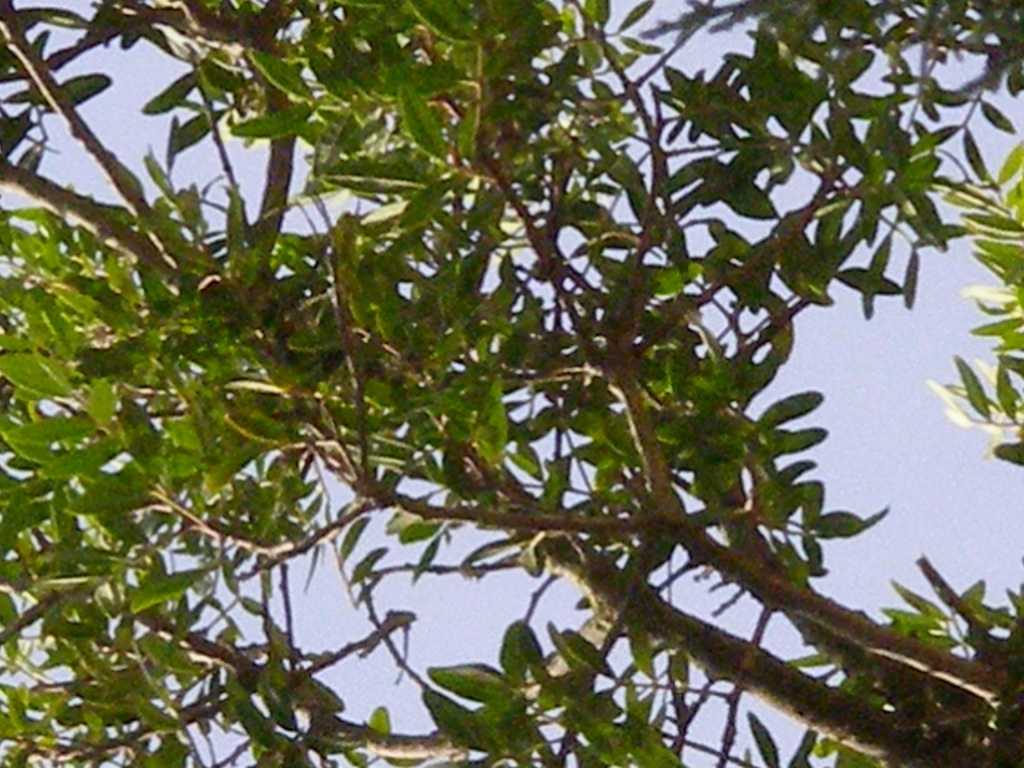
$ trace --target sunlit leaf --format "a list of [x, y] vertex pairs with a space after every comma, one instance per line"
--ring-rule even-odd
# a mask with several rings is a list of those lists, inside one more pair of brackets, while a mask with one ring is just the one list
[[277, 88], [292, 96], [305, 97], [309, 95], [309, 89], [303, 81], [298, 67], [281, 59], [277, 56], [259, 51], [251, 51], [250, 55], [254, 64], [263, 76]]
[[450, 667], [435, 667], [428, 670], [429, 677], [437, 685], [465, 699], [480, 702], [486, 702], [505, 699], [513, 692], [500, 672], [485, 665], [477, 664], [464, 664]]
[[391, 724], [389, 712], [386, 707], [377, 707], [371, 714], [367, 721], [367, 725], [376, 732], [386, 736], [391, 734]]
[[148, 578], [132, 593], [130, 603], [132, 612], [140, 612], [159, 604], [178, 600], [195, 584], [206, 574], [201, 568], [169, 574], [154, 574]]
[[306, 128], [308, 120], [312, 110], [309, 104], [295, 104], [288, 108], [271, 112], [251, 118], [232, 126], [231, 133], [241, 138], [272, 139], [301, 134]]
[[406, 0], [418, 17], [439, 35], [454, 40], [471, 40], [475, 31], [471, 11], [464, 0]]
[[71, 395], [73, 374], [65, 365], [54, 359], [39, 354], [13, 353], [0, 356], [0, 375], [9, 380], [16, 386], [23, 389], [36, 396], [49, 397], [63, 397]]

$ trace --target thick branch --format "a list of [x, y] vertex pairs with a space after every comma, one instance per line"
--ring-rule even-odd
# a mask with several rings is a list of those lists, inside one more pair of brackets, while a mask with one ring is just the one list
[[762, 568], [758, 562], [713, 541], [702, 529], [687, 531], [682, 541], [694, 560], [712, 566], [727, 578], [743, 586], [766, 605], [782, 612], [798, 625], [806, 621], [824, 631], [861, 646], [869, 653], [894, 660], [965, 690], [991, 703], [996, 701], [1005, 683], [1002, 673], [980, 662], [960, 658], [913, 638], [902, 636], [872, 621], [864, 615], [843, 606], [807, 587], [796, 585], [782, 574]]
[[258, 219], [253, 227], [252, 236], [252, 246], [259, 259], [268, 260], [282, 226], [284, 216], [287, 209], [288, 195], [293, 173], [295, 137], [291, 136], [275, 140], [271, 144], [266, 173], [265, 188]]
[[929, 745], [918, 732], [901, 731], [894, 717], [854, 697], [807, 676], [756, 645], [685, 613], [665, 603], [649, 585], [637, 586], [607, 558], [585, 553], [565, 538], [546, 541], [545, 553], [552, 570], [575, 581], [592, 601], [619, 613], [624, 624], [647, 633], [653, 638], [682, 649], [711, 674], [734, 681], [775, 707], [833, 738], [866, 754], [903, 768], [958, 768], [969, 763], [965, 755], [946, 746]]

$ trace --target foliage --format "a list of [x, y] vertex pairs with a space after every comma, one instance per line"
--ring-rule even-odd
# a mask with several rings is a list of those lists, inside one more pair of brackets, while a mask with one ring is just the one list
[[[797, 316], [855, 290], [869, 317], [879, 296], [913, 301], [921, 253], [968, 233], [1005, 288], [979, 296], [997, 320], [981, 330], [1002, 343], [992, 388], [962, 363], [963, 396], [983, 420], [1016, 428], [1020, 412], [1022, 149], [991, 179], [972, 131], [978, 119], [1011, 132], [990, 91], [1024, 89], [1021, 11], [1012, 3], [745, 1], [720, 8], [698, 3], [678, 21], [653, 27], [651, 1], [612, 10], [606, 0], [234, 0], [102, 0], [90, 10], [19, 9], [0, 1], [0, 183], [8, 192], [1, 214], [0, 617], [0, 738], [8, 765], [362, 765], [375, 758], [415, 763], [668, 766], [734, 759], [742, 693], [762, 698], [809, 728], [791, 757], [756, 712], [747, 714], [755, 765], [802, 767], [837, 754], [838, 766], [1015, 766], [1023, 751], [1021, 594], [1006, 609], [987, 606], [981, 585], [959, 595], [923, 560], [939, 602], [903, 590], [908, 606], [882, 625], [817, 593], [827, 539], [856, 536], [882, 517], [829, 509], [807, 453], [826, 433], [802, 423], [823, 400], [818, 392], [793, 393], [765, 408], [756, 404], [789, 356]], [[415, 670], [400, 648], [418, 617], [378, 608], [385, 583], [458, 573], [485, 578], [506, 570], [565, 579], [579, 587], [589, 619], [581, 626], [563, 618], [539, 637], [534, 605], [495, 642], [496, 663]], [[162, 154], [131, 158], [96, 133], [87, 116], [114, 93], [123, 62], [89, 69], [101, 46], [118, 46], [127, 63], [144, 48], [177, 76], [153, 88], [142, 114], [169, 121]], [[332, 557], [372, 631], [356, 643], [312, 653], [294, 630], [301, 599], [288, 566], [315, 565]], [[328, 685], [329, 673], [386, 652], [420, 689], [435, 732], [399, 733], [368, 693]], [[747, 637], [686, 601], [686, 575], [701, 567], [759, 607]], [[108, 186], [92, 195], [61, 180], [62, 124]], [[683, 64], [717, 27], [744, 37], [709, 73]], [[789, 663], [764, 640], [770, 617], [795, 627], [812, 655]], [[180, 181], [180, 166], [202, 152], [209, 177]], [[938, 205], [942, 194], [969, 210], [962, 225]], [[715, 748], [694, 736], [708, 719], [722, 736]], [[1024, 464], [1019, 434], [996, 453]], [[243, 171], [265, 162], [261, 195]], [[949, 62], [976, 66], [966, 81]]]
[[955, 387], [935, 387], [947, 406], [947, 413], [953, 421], [964, 426], [979, 425], [991, 433], [996, 442], [994, 455], [1015, 464], [1024, 464], [1024, 446], [1019, 428], [1021, 417], [1021, 398], [1017, 383], [1024, 375], [1022, 324], [1024, 317], [1021, 288], [1024, 280], [1021, 257], [1024, 246], [1024, 145], [1018, 144], [1010, 153], [994, 178], [986, 172], [978, 184], [958, 187], [949, 192], [948, 200], [964, 211], [964, 225], [975, 243], [977, 260], [997, 278], [999, 287], [971, 287], [964, 294], [976, 300], [981, 311], [991, 319], [975, 330], [976, 335], [994, 339], [999, 362], [993, 367], [981, 364], [980, 374], [960, 358], [955, 361], [962, 383]]

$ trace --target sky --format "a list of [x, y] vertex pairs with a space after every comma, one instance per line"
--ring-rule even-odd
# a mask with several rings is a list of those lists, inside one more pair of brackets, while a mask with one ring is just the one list
[[[828, 427], [831, 437], [808, 456], [820, 463], [816, 476], [826, 484], [826, 509], [847, 509], [866, 516], [888, 506], [891, 514], [871, 531], [852, 540], [832, 543], [825, 551], [830, 575], [818, 583], [819, 590], [879, 617], [879, 608], [899, 604], [890, 582], [895, 580], [927, 595], [928, 590], [913, 562], [925, 553], [953, 586], [963, 589], [984, 578], [998, 602], [1001, 589], [1021, 583], [1024, 542], [1024, 469], [985, 457], [989, 439], [982, 431], [959, 428], [944, 418], [942, 404], [925, 385], [928, 378], [948, 383], [956, 380], [952, 357], [993, 359], [986, 342], [969, 334], [983, 318], [960, 292], [965, 286], [992, 282], [971, 257], [969, 242], [960, 242], [945, 254], [930, 252], [923, 258], [916, 307], [908, 312], [899, 298], [878, 300], [874, 320], [864, 321], [858, 295], [836, 286], [836, 307], [808, 311], [797, 321], [795, 352], [761, 404], [810, 388], [825, 393], [825, 403], [807, 423]], [[388, 594], [393, 608], [412, 608], [420, 617], [413, 636], [413, 659], [417, 665], [494, 659], [506, 623], [522, 614], [538, 582], [498, 575], [483, 582], [461, 582], [456, 592], [450, 583], [424, 578], [414, 593], [397, 584]], [[160, 157], [166, 136], [166, 120], [138, 118], [138, 107], [180, 73], [167, 68], [167, 60], [139, 49], [127, 55], [119, 51], [99, 52], [89, 60], [95, 70], [113, 62], [117, 90], [90, 103], [85, 113], [100, 136], [126, 158], [140, 159], [151, 146]], [[356, 619], [328, 563], [322, 566], [298, 619], [314, 646], [333, 647], [362, 637], [369, 627]], [[390, 664], [345, 667], [352, 677], [340, 682], [343, 692], [367, 685], [404, 709], [401, 696], [410, 688], [384, 689], [396, 675]], [[77, 187], [103, 194], [103, 185], [77, 149], [68, 146], [66, 155], [48, 162], [46, 170]], [[980, 143], [991, 166], [997, 167], [1015, 140], [990, 131]], [[543, 608], [565, 623], [575, 597], [563, 587]], [[203, 155], [187, 153], [180, 158], [176, 177], [205, 172]], [[261, 164], [249, 157], [239, 162], [246, 184], [259, 185]], [[723, 47], [720, 38], [694, 54], [712, 63]], [[401, 719], [412, 728], [423, 721], [411, 712]], [[246, 156], [237, 143], [231, 150], [239, 159]], [[350, 709], [357, 715], [363, 704], [355, 701]]]

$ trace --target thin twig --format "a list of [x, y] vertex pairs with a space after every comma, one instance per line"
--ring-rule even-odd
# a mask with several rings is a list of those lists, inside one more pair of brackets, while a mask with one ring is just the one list
[[[725, 768], [731, 760], [731, 752], [734, 745], [737, 733], [736, 721], [742, 695], [745, 689], [743, 680], [744, 668], [736, 670], [735, 682], [732, 689], [727, 695], [727, 716], [721, 741], [721, 748], [717, 768]], [[751, 654], [750, 658], [753, 662], [753, 653], [760, 648], [772, 612], [764, 608], [759, 617], [750, 641]]]
[[324, 670], [352, 655], [358, 653], [361, 658], [365, 658], [383, 642], [386, 637], [398, 630], [407, 630], [416, 619], [416, 615], [409, 611], [399, 611], [389, 610], [382, 621], [363, 639], [349, 643], [334, 651], [322, 654], [311, 658], [312, 663], [304, 670], [312, 675]]

